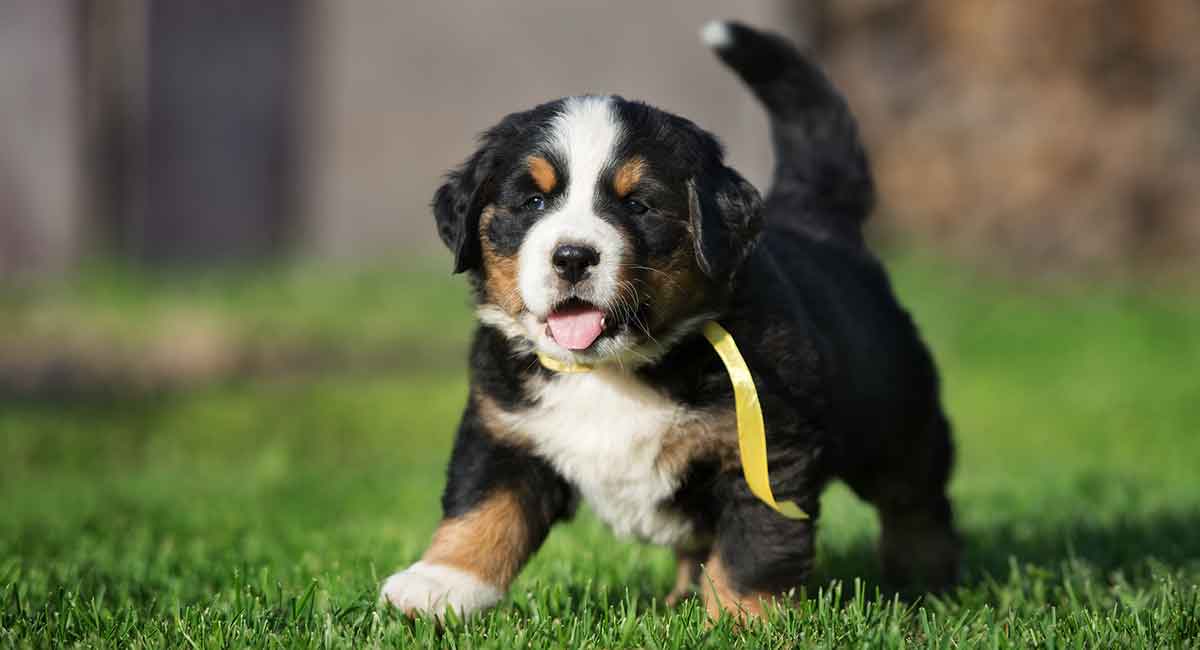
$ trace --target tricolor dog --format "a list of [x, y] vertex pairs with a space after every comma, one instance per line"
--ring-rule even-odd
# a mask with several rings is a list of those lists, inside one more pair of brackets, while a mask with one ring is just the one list
[[[444, 516], [422, 558], [384, 583], [381, 598], [408, 614], [476, 613], [496, 604], [555, 523], [571, 516], [581, 498], [616, 534], [672, 547], [680, 562], [672, 603], [696, 589], [711, 614], [754, 615], [804, 582], [811, 566], [819, 495], [830, 479], [840, 479], [877, 508], [882, 526], [881, 557], [886, 577], [898, 583], [943, 586], [955, 579], [959, 545], [946, 492], [953, 454], [949, 427], [940, 405], [937, 371], [908, 314], [899, 306], [883, 269], [865, 246], [861, 229], [875, 199], [869, 166], [846, 103], [821, 72], [783, 39], [734, 23], [716, 22], [705, 27], [702, 37], [763, 102], [769, 114], [777, 167], [766, 199], [725, 162], [716, 138], [684, 118], [617, 96], [568, 97], [508, 116], [481, 136], [480, 148], [449, 175], [432, 200], [438, 232], [473, 285], [479, 323], [470, 352], [470, 392], [454, 445], [442, 501]], [[809, 519], [787, 519], [751, 493], [742, 470], [731, 378], [700, 329], [711, 320], [732, 334], [752, 375], [765, 423], [771, 489], [809, 514]]]

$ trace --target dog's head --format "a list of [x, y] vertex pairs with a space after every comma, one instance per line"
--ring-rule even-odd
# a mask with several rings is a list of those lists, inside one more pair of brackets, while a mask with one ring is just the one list
[[440, 236], [455, 255], [455, 272], [470, 272], [475, 285], [480, 318], [528, 348], [564, 361], [637, 363], [660, 355], [674, 341], [708, 317], [725, 298], [733, 275], [746, 255], [759, 228], [760, 197], [752, 185], [724, 164], [719, 142], [688, 120], [618, 97], [587, 96], [564, 99], [508, 116], [482, 136], [480, 148], [439, 187], [432, 203]]

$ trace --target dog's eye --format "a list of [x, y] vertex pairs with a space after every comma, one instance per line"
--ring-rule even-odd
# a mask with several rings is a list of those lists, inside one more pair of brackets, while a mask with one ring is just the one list
[[633, 199], [628, 199], [624, 201], [624, 208], [633, 214], [640, 215], [645, 213], [649, 210], [649, 206], [639, 200]]
[[545, 199], [540, 195], [534, 195], [525, 201], [522, 207], [524, 209], [542, 211], [545, 207]]

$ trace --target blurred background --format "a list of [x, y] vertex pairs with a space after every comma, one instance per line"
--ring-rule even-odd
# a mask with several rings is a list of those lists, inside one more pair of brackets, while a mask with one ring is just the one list
[[865, 130], [881, 185], [884, 211], [875, 226], [974, 258], [985, 254], [1034, 269], [1102, 270], [1141, 264], [1190, 263], [1200, 248], [1200, 40], [1200, 7], [1193, 2], [1070, 0], [1053, 5], [929, 0], [763, 1], [743, 7], [720, 2], [592, 3], [551, 1], [402, 3], [306, 0], [243, 2], [7, 0], [0, 4], [0, 269], [6, 277], [64, 272], [99, 254], [163, 265], [295, 256], [345, 260], [413, 254], [436, 243], [426, 206], [440, 174], [471, 151], [473, 136], [509, 112], [570, 93], [611, 92], [644, 99], [693, 119], [724, 138], [735, 164], [761, 185], [770, 166], [762, 111], [698, 43], [695, 33], [705, 18], [728, 15], [788, 33], [813, 50], [845, 91]]
[[[762, 188], [771, 166], [762, 110], [696, 39], [697, 27], [710, 17], [730, 15], [786, 33], [810, 48], [846, 92], [866, 134], [883, 201], [870, 227], [879, 246], [931, 252], [967, 268], [998, 270], [1028, 279], [1183, 279], [1195, 272], [1200, 251], [1200, 34], [1200, 6], [1193, 2], [1077, 0], [1047, 4], [898, 0], [765, 1], [736, 6], [716, 1], [584, 3], [558, 1], [398, 3], [394, 2], [114, 0], [110, 2], [0, 0], [0, 285], [35, 292], [121, 266], [146, 279], [246, 265], [332, 265], [341, 269], [387, 264], [430, 270], [446, 264], [427, 205], [442, 173], [470, 153], [475, 135], [509, 112], [572, 93], [609, 92], [640, 98], [693, 119], [724, 139], [734, 165]], [[2, 383], [39, 383], [36, 366], [62, 380], [73, 365], [124, 366], [102, 334], [50, 336], [40, 361], [28, 338], [45, 338], [52, 326], [86, 330], [81, 321], [47, 317], [23, 337], [0, 337]], [[194, 313], [166, 319], [192, 335], [192, 345], [167, 345], [180, 372], [214, 372], [245, 361], [243, 352], [222, 352], [222, 331]], [[92, 361], [60, 357], [90, 344]]]
[[[981, 0], [663, 0], [654, 2], [297, 0], [0, 0], [0, 495], [0, 557], [19, 557], [28, 571], [70, 574], [116, 559], [126, 568], [88, 579], [138, 592], [142, 557], [160, 557], [166, 581], [184, 600], [228, 584], [222, 552], [274, 567], [289, 585], [345, 573], [353, 593], [419, 551], [434, 523], [446, 454], [466, 390], [464, 350], [472, 325], [466, 288], [436, 236], [428, 203], [443, 173], [471, 153], [475, 135], [512, 111], [572, 93], [615, 92], [690, 117], [725, 141], [732, 164], [763, 188], [771, 166], [764, 112], [696, 37], [706, 19], [725, 16], [781, 31], [806, 44], [847, 95], [868, 143], [883, 200], [869, 227], [902, 296], [936, 352], [961, 448], [956, 492], [975, 563], [1003, 574], [1010, 553], [1053, 563], [1068, 547], [1110, 571], [1152, 552], [1174, 567], [1196, 556], [1200, 515], [1194, 460], [1200, 455], [1200, 304], [1196, 302], [1200, 243], [1200, 3], [1184, 0], [1004, 2]], [[872, 516], [837, 492], [825, 512], [846, 524], [822, 531], [835, 554], [869, 546]], [[587, 522], [554, 548], [602, 538]], [[616, 581], [669, 583], [666, 557], [653, 573]]]

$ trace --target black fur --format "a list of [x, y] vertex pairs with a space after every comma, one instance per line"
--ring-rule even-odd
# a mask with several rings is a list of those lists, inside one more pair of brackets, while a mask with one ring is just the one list
[[[772, 191], [763, 203], [753, 187], [723, 163], [718, 141], [691, 122], [636, 102], [616, 99], [627, 136], [621, 147], [651, 159], [654, 214], [634, 219], [611, 197], [599, 197], [595, 212], [624, 230], [648, 257], [667, 252], [693, 238], [695, 259], [710, 281], [702, 308], [720, 313], [719, 322], [732, 333], [753, 373], [766, 421], [772, 486], [778, 499], [793, 499], [815, 519], [795, 522], [779, 516], [750, 493], [739, 470], [721, 470], [713, 459], [697, 458], [672, 504], [715, 535], [715, 546], [739, 589], [779, 593], [804, 582], [813, 561], [813, 529], [823, 486], [838, 476], [879, 509], [887, 538], [935, 548], [944, 555], [928, 567], [902, 553], [883, 554], [891, 574], [941, 584], [953, 578], [957, 546], [946, 488], [953, 456], [948, 424], [941, 410], [936, 369], [910, 317], [897, 302], [884, 271], [863, 244], [861, 227], [875, 200], [870, 168], [845, 102], [822, 73], [782, 39], [731, 24], [732, 41], [718, 53], [767, 105], [777, 160]], [[478, 213], [489, 202], [513, 211], [517, 218], [493, 226], [488, 236], [506, 251], [514, 251], [538, 216], [519, 212], [531, 189], [518, 160], [537, 148], [542, 133], [560, 105], [556, 102], [510, 116], [483, 136], [480, 150], [450, 176], [433, 201], [440, 235], [456, 256], [455, 271], [467, 271], [479, 283]], [[552, 521], [569, 513], [570, 487], [550, 466], [530, 453], [490, 438], [472, 400], [463, 417], [442, 503], [448, 516], [466, 511], [495, 487], [517, 488], [540, 539]], [[655, 364], [637, 369], [641, 379], [685, 406], [701, 409], [731, 408], [733, 396], [726, 372], [711, 348], [697, 333], [682, 339]], [[489, 327], [480, 328], [471, 352], [472, 387], [510, 411], [531, 405], [525, 386], [531, 376], [550, 377], [531, 355]]]
[[524, 529], [529, 531], [534, 547], [539, 546], [553, 523], [572, 514], [575, 502], [570, 486], [543, 460], [516, 446], [498, 441], [490, 434], [486, 425], [479, 416], [474, 403], [468, 406], [461, 421], [447, 473], [447, 485], [442, 501], [444, 517], [451, 518], [465, 514], [496, 490], [503, 490], [516, 496], [525, 520]]
[[728, 278], [743, 258], [760, 227], [761, 199], [757, 190], [734, 170], [723, 164], [724, 149], [715, 138], [689, 120], [660, 111], [640, 102], [620, 102], [617, 108], [623, 122], [633, 135], [625, 140], [624, 149], [629, 152], [636, 152], [657, 162], [672, 161], [671, 166], [680, 170], [680, 176], [669, 180], [686, 183], [688, 207], [687, 215], [695, 237], [694, 241], [696, 256], [702, 270], [711, 278]]
[[777, 216], [780, 228], [801, 228], [811, 235], [835, 237], [861, 244], [860, 225], [869, 215], [875, 200], [874, 186], [866, 154], [857, 135], [857, 126], [844, 100], [821, 71], [779, 36], [761, 33], [736, 23], [729, 23], [732, 45], [716, 50], [722, 60], [737, 72], [766, 107], [770, 115], [775, 167], [767, 219]]
[[477, 233], [480, 214], [484, 207], [495, 201], [500, 190], [498, 172], [513, 167], [520, 145], [525, 145], [531, 132], [539, 127], [543, 128], [553, 117], [561, 102], [551, 102], [527, 111], [511, 114], [480, 137], [480, 145], [476, 152], [459, 167], [447, 174], [446, 182], [436, 191], [432, 205], [439, 236], [455, 255], [454, 273], [477, 271], [481, 262], [480, 243]]

